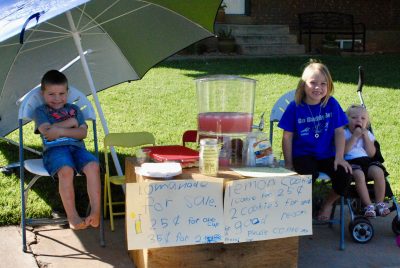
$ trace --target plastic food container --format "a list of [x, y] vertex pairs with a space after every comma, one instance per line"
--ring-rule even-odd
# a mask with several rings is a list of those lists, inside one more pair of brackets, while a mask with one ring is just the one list
[[176, 162], [180, 163], [182, 167], [189, 167], [198, 165], [199, 156], [199, 152], [181, 145], [167, 145], [163, 146], [153, 146], [143, 147], [143, 149], [147, 149], [149, 152], [149, 157], [156, 162]]

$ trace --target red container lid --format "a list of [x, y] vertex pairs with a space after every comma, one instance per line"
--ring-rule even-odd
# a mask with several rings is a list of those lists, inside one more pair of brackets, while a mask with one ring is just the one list
[[168, 145], [164, 146], [156, 146], [142, 147], [150, 150], [149, 155], [154, 161], [159, 162], [163, 162], [170, 161], [182, 163], [192, 163], [198, 161], [199, 157], [199, 152], [187, 147], [180, 145]]

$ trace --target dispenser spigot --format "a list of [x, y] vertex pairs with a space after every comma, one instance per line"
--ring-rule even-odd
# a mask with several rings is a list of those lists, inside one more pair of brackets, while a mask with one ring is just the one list
[[253, 124], [252, 129], [258, 129], [259, 131], [263, 131], [263, 130], [265, 126], [264, 116], [265, 112], [263, 112], [260, 118], [260, 121], [258, 125], [254, 125]]
[[260, 131], [264, 131], [263, 130], [265, 126], [264, 116], [265, 112], [263, 112], [260, 118], [260, 122], [258, 128]]

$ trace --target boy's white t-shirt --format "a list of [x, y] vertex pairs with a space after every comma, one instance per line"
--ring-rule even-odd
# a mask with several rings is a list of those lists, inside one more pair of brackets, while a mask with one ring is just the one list
[[[345, 160], [349, 160], [361, 157], [368, 157], [368, 155], [366, 151], [364, 146], [364, 142], [362, 138], [360, 137], [356, 142], [351, 149], [351, 150], [346, 153], [345, 152], [344, 158]], [[350, 139], [352, 135], [352, 134], [348, 128], [345, 128], [345, 139], [346, 141]], [[368, 137], [369, 137], [371, 141], [375, 141], [375, 138], [373, 134], [369, 131], [368, 132]]]

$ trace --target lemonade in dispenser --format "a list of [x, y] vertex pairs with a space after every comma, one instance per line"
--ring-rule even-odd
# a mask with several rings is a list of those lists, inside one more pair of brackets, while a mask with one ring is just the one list
[[253, 122], [254, 102], [256, 81], [252, 79], [228, 75], [214, 75], [196, 79], [196, 83], [198, 106], [198, 129], [199, 139], [206, 138], [204, 137], [217, 139], [221, 147], [221, 154], [220, 163], [227, 163], [230, 165], [235, 165], [241, 163], [241, 157], [243, 141], [252, 129]]

